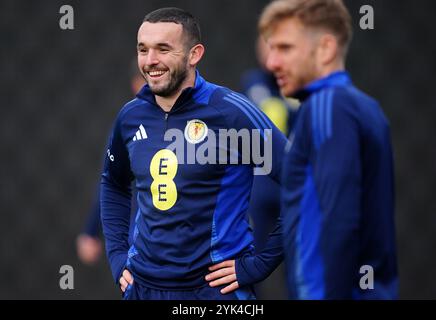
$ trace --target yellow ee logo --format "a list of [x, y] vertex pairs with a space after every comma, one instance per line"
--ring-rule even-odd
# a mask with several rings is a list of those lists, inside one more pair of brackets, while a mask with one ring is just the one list
[[153, 204], [157, 209], [164, 211], [173, 207], [177, 199], [177, 189], [173, 180], [176, 175], [178, 167], [178, 163], [176, 155], [170, 150], [166, 149], [161, 149], [153, 157], [150, 164], [150, 173], [153, 179], [150, 190], [151, 189]]

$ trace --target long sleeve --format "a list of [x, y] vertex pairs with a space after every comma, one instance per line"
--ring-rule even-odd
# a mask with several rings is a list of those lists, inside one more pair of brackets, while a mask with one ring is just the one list
[[[252, 146], [250, 155], [255, 174], [267, 174], [275, 181], [280, 183], [281, 179], [282, 160], [287, 140], [281, 131], [255, 106], [242, 95], [230, 94], [223, 99], [237, 108], [242, 112], [236, 113], [236, 118], [231, 119], [232, 127], [238, 129], [248, 129], [258, 134], [258, 137], [252, 137]], [[283, 260], [283, 250], [281, 228], [281, 221], [279, 217], [274, 231], [269, 236], [265, 248], [258, 254], [253, 256], [248, 254], [236, 260], [236, 272], [239, 285], [242, 286], [252, 284], [261, 281], [271, 274]], [[240, 155], [245, 156], [246, 150], [238, 150]], [[261, 155], [261, 157], [256, 157], [256, 155]]]
[[[324, 299], [351, 298], [353, 286], [357, 277], [359, 244], [359, 228], [361, 216], [361, 193], [362, 179], [361, 148], [358, 123], [353, 110], [352, 102], [347, 99], [334, 99], [331, 122], [326, 121], [324, 127], [322, 122], [316, 121], [312, 122], [314, 145], [316, 150], [312, 159], [313, 167], [313, 176], [315, 189], [318, 194], [320, 209], [323, 215], [320, 225], [320, 231], [319, 246], [324, 268]], [[311, 119], [316, 119], [317, 114]], [[323, 111], [318, 110], [318, 114]]]
[[93, 202], [92, 207], [88, 214], [84, 228], [83, 232], [88, 235], [92, 237], [96, 238], [99, 236], [101, 228], [100, 211], [100, 186], [98, 185], [95, 198]]
[[117, 283], [126, 264], [129, 247], [128, 240], [130, 218], [131, 196], [131, 186], [132, 174], [130, 168], [128, 153], [122, 137], [120, 115], [115, 124], [109, 143], [102, 176], [100, 190], [101, 220], [106, 243], [106, 250], [115, 283]]
[[[284, 242], [288, 272], [290, 298], [303, 299], [331, 299], [338, 298], [351, 299], [353, 286], [356, 282], [359, 245], [359, 229], [361, 217], [361, 183], [362, 177], [360, 131], [353, 102], [345, 97], [339, 98], [337, 92], [327, 91], [321, 94], [315, 94], [304, 106], [296, 127], [294, 144], [285, 156], [284, 181], [282, 199]], [[324, 100], [332, 103], [321, 103]]]
[[[280, 264], [284, 259], [282, 239], [282, 234], [281, 219], [280, 216], [277, 220], [274, 230], [269, 234], [267, 242], [263, 250], [254, 256], [248, 255], [236, 260], [236, 265], [235, 265], [238, 282], [240, 286], [250, 285], [261, 281], [267, 278]], [[268, 123], [268, 127], [262, 127], [263, 132], [269, 132], [264, 130], [269, 130], [270, 134], [266, 133], [264, 139], [270, 139], [260, 148], [266, 163], [270, 162], [271, 166], [263, 164], [267, 170], [269, 177], [280, 184], [281, 182], [281, 176], [283, 155], [287, 140], [277, 127], [265, 119], [265, 123]], [[255, 145], [252, 148], [258, 152]], [[256, 172], [262, 173], [261, 169]]]
[[235, 261], [235, 265], [238, 283], [241, 287], [259, 282], [267, 278], [280, 264], [284, 258], [282, 240], [281, 218], [279, 217], [275, 229], [269, 234], [267, 242], [264, 249], [259, 253], [253, 256], [251, 255], [246, 255]]

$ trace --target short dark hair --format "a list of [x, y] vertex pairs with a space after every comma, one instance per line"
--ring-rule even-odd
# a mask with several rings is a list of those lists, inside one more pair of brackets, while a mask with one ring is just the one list
[[158, 9], [149, 13], [144, 17], [143, 22], [157, 23], [160, 22], [169, 22], [179, 24], [181, 24], [183, 28], [183, 33], [185, 34], [187, 47], [191, 48], [197, 44], [201, 43], [201, 34], [199, 24], [192, 14], [186, 11], [179, 8], [173, 7], [167, 7]]

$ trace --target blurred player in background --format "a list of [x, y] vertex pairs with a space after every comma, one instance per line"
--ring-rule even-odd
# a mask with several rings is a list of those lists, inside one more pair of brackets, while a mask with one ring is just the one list
[[[243, 92], [256, 106], [266, 114], [277, 127], [288, 137], [291, 133], [298, 113], [299, 101], [291, 98], [286, 99], [280, 93], [275, 77], [271, 72], [267, 70], [265, 65], [268, 52], [268, 47], [264, 39], [259, 36], [256, 42], [256, 56], [259, 67], [246, 71], [241, 78], [241, 84]], [[269, 233], [273, 231], [280, 211], [280, 185], [268, 176], [256, 175], [253, 180], [253, 184], [248, 212], [254, 227], [254, 241], [256, 252], [260, 252], [264, 247], [267, 241]], [[280, 268], [270, 277], [256, 286], [256, 293], [259, 299], [274, 298], [284, 298], [283, 270]]]
[[266, 66], [274, 73], [283, 96], [299, 98], [303, 102], [295, 127], [295, 138], [285, 154], [282, 181], [283, 189], [282, 200], [284, 248], [290, 297], [302, 299], [389, 299], [397, 297], [397, 268], [394, 219], [394, 187], [393, 160], [389, 124], [377, 102], [354, 86], [348, 73], [344, 70], [347, 51], [352, 36], [351, 17], [341, 0], [278, 0], [271, 3], [264, 9], [259, 22], [260, 33], [265, 37], [270, 48]]
[[[281, 95], [274, 75], [266, 69], [265, 65], [268, 47], [262, 37], [258, 37], [256, 44], [257, 59], [259, 64], [259, 68], [252, 69], [244, 73], [241, 80], [243, 93], [270, 118], [272, 122], [288, 137], [292, 131], [293, 127], [298, 111], [299, 101], [291, 98], [286, 99]], [[254, 232], [256, 250], [262, 250], [266, 242], [268, 234], [275, 225], [280, 209], [280, 186], [269, 177], [260, 175], [255, 177], [253, 181], [252, 196], [250, 200], [249, 214], [256, 228]]]
[[[76, 242], [77, 253], [78, 257], [82, 263], [89, 265], [95, 264], [101, 257], [103, 249], [101, 237], [100, 201], [100, 188], [98, 184], [97, 191], [90, 211], [88, 214], [83, 231], [78, 236]], [[130, 84], [132, 92], [135, 96], [145, 84], [145, 80], [139, 71], [137, 65], [136, 57], [131, 65], [130, 76], [131, 81]], [[137, 210], [136, 199], [136, 192], [132, 192], [132, 209], [131, 209], [133, 217]]]

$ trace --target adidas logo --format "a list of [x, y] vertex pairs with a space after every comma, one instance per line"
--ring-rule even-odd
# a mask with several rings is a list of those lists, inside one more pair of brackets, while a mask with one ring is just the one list
[[133, 137], [133, 141], [137, 141], [141, 140], [146, 139], [148, 138], [147, 134], [142, 124], [139, 126], [139, 130], [137, 131], [136, 132], [135, 136]]

